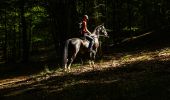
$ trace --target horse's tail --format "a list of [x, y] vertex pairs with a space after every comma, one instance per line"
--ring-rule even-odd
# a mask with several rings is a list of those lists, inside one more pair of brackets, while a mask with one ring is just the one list
[[68, 58], [68, 47], [70, 42], [70, 38], [69, 40], [67, 40], [64, 47], [63, 60], [63, 66], [66, 67], [67, 66]]

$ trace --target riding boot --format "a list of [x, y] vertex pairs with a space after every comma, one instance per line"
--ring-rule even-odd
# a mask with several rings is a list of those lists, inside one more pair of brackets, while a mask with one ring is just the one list
[[95, 52], [93, 49], [94, 42], [92, 40], [89, 44], [89, 52]]

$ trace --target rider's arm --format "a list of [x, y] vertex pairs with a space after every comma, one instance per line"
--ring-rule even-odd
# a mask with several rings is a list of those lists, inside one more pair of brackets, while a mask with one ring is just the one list
[[91, 33], [87, 28], [87, 23], [85, 22], [83, 23], [85, 27], [84, 27], [87, 33], [88, 32], [90, 35]]

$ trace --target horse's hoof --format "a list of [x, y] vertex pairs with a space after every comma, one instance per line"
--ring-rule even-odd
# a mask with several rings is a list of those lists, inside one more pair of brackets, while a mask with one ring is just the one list
[[67, 72], [67, 69], [63, 69], [63, 72]]

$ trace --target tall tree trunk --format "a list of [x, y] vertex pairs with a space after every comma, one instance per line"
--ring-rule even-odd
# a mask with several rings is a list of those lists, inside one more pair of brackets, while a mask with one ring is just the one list
[[51, 24], [50, 29], [51, 31], [50, 32], [52, 35], [54, 43], [56, 53], [58, 49], [57, 35], [56, 32], [57, 34], [57, 30], [58, 26], [57, 28], [56, 16], [56, 12], [55, 7], [56, 1], [52, 0], [48, 0], [49, 6], [47, 8], [48, 11], [50, 16], [50, 24], [51, 22], [50, 26]]
[[[11, 34], [12, 32], [11, 36], [13, 37], [11, 37], [12, 41], [12, 52], [11, 59], [13, 63], [16, 63], [17, 59], [16, 50], [17, 52], [16, 48], [17, 50], [16, 45], [16, 24], [15, 26], [16, 21], [17, 20], [13, 19], [13, 24], [12, 22], [13, 25], [12, 30]], [[16, 11], [17, 13], [16, 7], [14, 11], [15, 11], [15, 17], [16, 15]]]
[[83, 0], [83, 15], [86, 14], [86, 8], [87, 10], [86, 5], [86, 0]]
[[4, 47], [4, 55], [5, 63], [9, 62], [8, 61], [7, 52], [7, 39], [8, 35], [7, 30], [7, 20], [6, 16], [7, 18], [6, 13], [6, 8], [5, 10], [5, 34]]
[[25, 62], [23, 63], [28, 62], [29, 56], [29, 48], [28, 35], [26, 29], [26, 20], [24, 15], [25, 11], [24, 4], [25, 6], [25, 1], [23, 0], [22, 2], [21, 0], [20, 13], [21, 27], [20, 25], [21, 29], [22, 39], [22, 50], [23, 48], [22, 55], [22, 62]]

